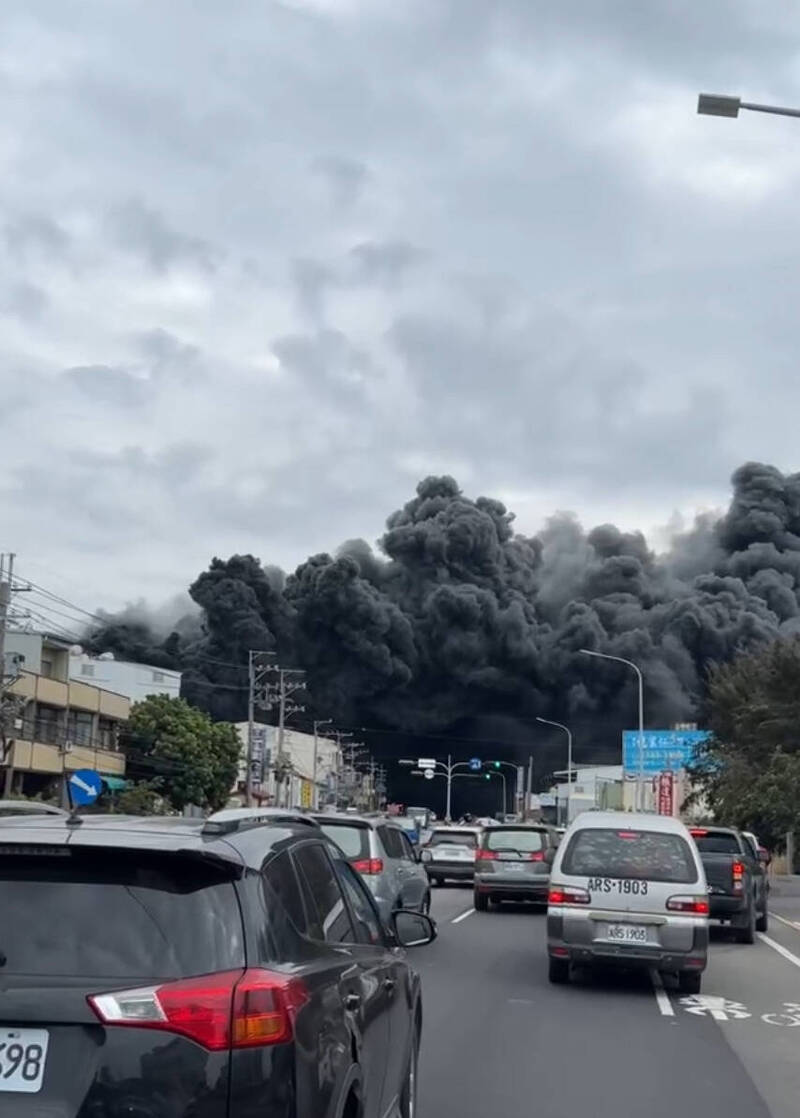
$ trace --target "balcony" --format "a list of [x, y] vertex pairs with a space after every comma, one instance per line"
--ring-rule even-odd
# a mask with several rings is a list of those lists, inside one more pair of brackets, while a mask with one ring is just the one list
[[16, 730], [16, 738], [11, 762], [13, 769], [58, 774], [66, 770], [90, 768], [109, 775], [124, 775], [126, 760], [124, 755], [118, 750], [115, 731], [106, 728], [97, 733], [87, 732], [82, 726], [72, 727], [72, 733], [68, 736], [63, 725], [50, 719], [23, 719], [21, 728]]

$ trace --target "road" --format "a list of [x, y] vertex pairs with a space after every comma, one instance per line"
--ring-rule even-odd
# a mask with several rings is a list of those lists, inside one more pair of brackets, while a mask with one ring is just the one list
[[433, 914], [439, 925], [439, 940], [412, 956], [422, 976], [425, 1015], [423, 1053], [421, 1058], [419, 1118], [486, 1118], [495, 1114], [534, 1115], [538, 1118], [672, 1118], [684, 1112], [708, 1118], [796, 1118], [800, 1112], [800, 878], [777, 881], [771, 895], [773, 914], [768, 934], [752, 946], [734, 944], [724, 929], [713, 929], [711, 955], [700, 999], [684, 1000], [675, 989], [656, 990], [647, 975], [615, 975], [583, 978], [567, 987], [550, 987], [546, 975], [545, 918], [537, 910], [508, 907], [483, 914], [471, 910], [472, 890], [455, 885], [434, 891]]

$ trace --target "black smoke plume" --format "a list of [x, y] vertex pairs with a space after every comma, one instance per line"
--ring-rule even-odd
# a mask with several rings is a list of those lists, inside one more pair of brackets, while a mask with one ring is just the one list
[[361, 539], [344, 543], [337, 553], [312, 556], [287, 577], [249, 555], [214, 560], [188, 589], [197, 611], [166, 635], [140, 615], [114, 617], [89, 635], [92, 650], [184, 669], [185, 696], [217, 717], [243, 720], [246, 709], [247, 649], [273, 649], [282, 663], [307, 670], [306, 720], [332, 717], [341, 728], [366, 727], [371, 748], [387, 760], [409, 753], [495, 756], [519, 761], [534, 755], [538, 780], [563, 762], [562, 739], [534, 722], [538, 715], [572, 725], [579, 760], [615, 761], [619, 757], [620, 731], [636, 724], [635, 678], [624, 667], [583, 657], [578, 649], [590, 648], [635, 660], [644, 671], [647, 724], [660, 727], [701, 717], [708, 665], [781, 635], [800, 632], [800, 474], [786, 475], [770, 466], [749, 462], [734, 473], [732, 501], [722, 518], [703, 516], [661, 556], [649, 549], [643, 535], [603, 525], [586, 532], [572, 515], [558, 514], [532, 539], [513, 532], [513, 515], [496, 499], [468, 499], [450, 476], [422, 480], [413, 499], [390, 516], [376, 553]]

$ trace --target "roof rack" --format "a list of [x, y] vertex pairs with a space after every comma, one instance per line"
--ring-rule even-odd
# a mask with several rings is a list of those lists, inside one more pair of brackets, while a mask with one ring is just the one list
[[279, 823], [299, 823], [315, 828], [319, 826], [314, 818], [300, 811], [287, 808], [267, 807], [263, 808], [235, 808], [221, 810], [209, 816], [202, 828], [202, 835], [218, 835], [229, 834], [254, 827]]

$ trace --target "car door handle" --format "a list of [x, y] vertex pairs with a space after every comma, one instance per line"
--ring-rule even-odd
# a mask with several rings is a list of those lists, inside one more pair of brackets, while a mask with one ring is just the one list
[[361, 1007], [361, 995], [354, 993], [347, 993], [342, 1000], [345, 1008], [350, 1011], [354, 1011]]

